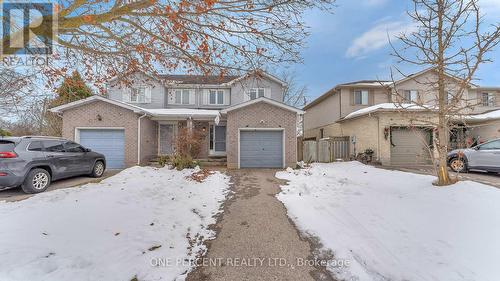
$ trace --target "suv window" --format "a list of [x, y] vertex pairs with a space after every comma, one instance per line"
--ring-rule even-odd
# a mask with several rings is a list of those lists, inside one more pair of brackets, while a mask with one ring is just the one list
[[0, 151], [4, 152], [8, 152], [13, 151], [15, 147], [15, 143], [11, 141], [1, 140], [0, 141]]
[[42, 142], [45, 148], [44, 150], [46, 151], [53, 152], [62, 152], [64, 151], [63, 142], [58, 140], [47, 140]]
[[480, 150], [485, 150], [500, 149], [500, 140], [495, 140], [497, 141], [492, 141], [484, 144], [480, 146]]
[[28, 146], [28, 150], [31, 151], [42, 151], [42, 142], [40, 141], [35, 141], [31, 142]]
[[82, 146], [76, 143], [72, 142], [66, 142], [64, 145], [65, 151], [68, 152], [84, 152], [84, 150]]

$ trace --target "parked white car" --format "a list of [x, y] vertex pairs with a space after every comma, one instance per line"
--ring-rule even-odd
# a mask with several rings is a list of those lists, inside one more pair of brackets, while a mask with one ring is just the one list
[[476, 170], [483, 171], [500, 173], [500, 139], [495, 139], [468, 149], [460, 149], [454, 150], [448, 153], [448, 164], [451, 169], [456, 172], [466, 172], [470, 170]]

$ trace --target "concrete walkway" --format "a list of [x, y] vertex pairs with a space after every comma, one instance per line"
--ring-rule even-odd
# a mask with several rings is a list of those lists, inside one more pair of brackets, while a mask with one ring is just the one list
[[280, 181], [274, 177], [275, 171], [266, 169], [264, 170], [241, 170], [228, 172], [232, 178], [234, 195], [225, 206], [225, 211], [216, 227], [218, 233], [217, 238], [208, 244], [209, 249], [208, 253], [202, 260], [198, 261], [198, 268], [189, 274], [187, 280], [230, 280], [331, 280], [324, 268], [297, 264], [302, 260], [312, 260], [312, 242], [300, 237], [297, 231], [288, 218], [284, 206], [275, 197], [279, 190]]

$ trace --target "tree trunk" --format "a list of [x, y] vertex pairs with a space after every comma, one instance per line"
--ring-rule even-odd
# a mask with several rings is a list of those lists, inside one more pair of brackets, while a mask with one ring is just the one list
[[437, 186], [443, 186], [447, 185], [452, 184], [447, 167], [448, 139], [449, 141], [448, 127], [447, 120], [443, 113], [439, 113], [438, 138], [438, 147], [437, 145], [438, 153], [438, 158], [439, 162], [438, 169], [438, 179]]

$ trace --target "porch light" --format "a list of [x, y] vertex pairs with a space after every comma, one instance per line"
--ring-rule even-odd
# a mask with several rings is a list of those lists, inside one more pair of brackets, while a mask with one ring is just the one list
[[99, 114], [98, 113], [96, 117], [98, 121], [102, 121], [102, 116]]

